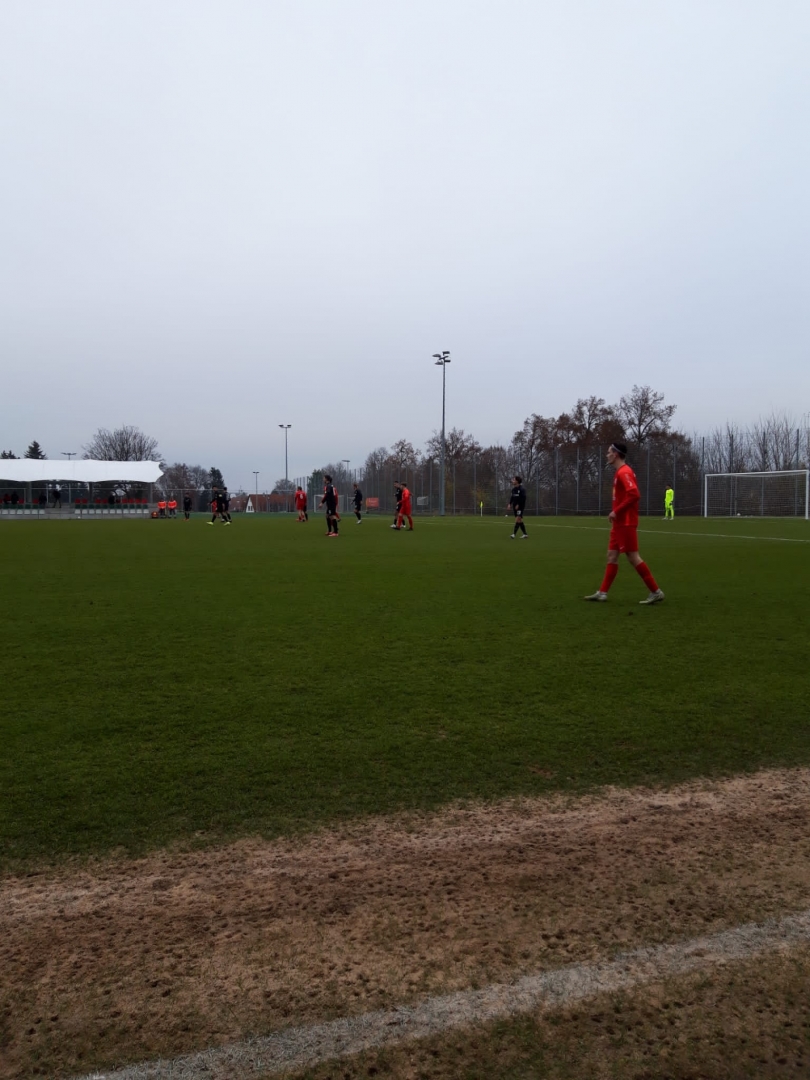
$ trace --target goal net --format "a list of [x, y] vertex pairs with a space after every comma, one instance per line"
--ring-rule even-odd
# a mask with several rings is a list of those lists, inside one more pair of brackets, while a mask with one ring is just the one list
[[704, 516], [779, 517], [797, 517], [808, 518], [808, 504], [810, 500], [810, 471], [806, 470], [707, 474], [704, 485]]

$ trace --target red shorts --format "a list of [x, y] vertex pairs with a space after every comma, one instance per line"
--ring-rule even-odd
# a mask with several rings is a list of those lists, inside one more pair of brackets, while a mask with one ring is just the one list
[[410, 502], [403, 502], [401, 509], [401, 515], [410, 517], [412, 514], [412, 506]]
[[612, 524], [609, 542], [609, 550], [619, 551], [621, 553], [627, 553], [638, 552], [637, 530], [636, 526]]

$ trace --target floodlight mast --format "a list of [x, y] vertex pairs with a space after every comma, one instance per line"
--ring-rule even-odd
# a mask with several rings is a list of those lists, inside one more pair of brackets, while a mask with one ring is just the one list
[[285, 438], [285, 512], [287, 512], [288, 504], [288, 490], [289, 486], [288, 473], [288, 431], [292, 425], [290, 424], [278, 424], [279, 427], [284, 430]]
[[442, 366], [443, 373], [442, 388], [442, 425], [440, 471], [440, 501], [439, 512], [440, 516], [445, 516], [445, 457], [446, 451], [445, 428], [446, 382], [446, 365], [450, 363], [450, 351], [444, 351], [433, 355], [436, 366]]

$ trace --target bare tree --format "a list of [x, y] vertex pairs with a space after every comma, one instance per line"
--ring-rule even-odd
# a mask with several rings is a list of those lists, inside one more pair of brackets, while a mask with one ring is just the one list
[[722, 428], [716, 426], [705, 439], [704, 469], [706, 473], [740, 472], [749, 469], [748, 441], [736, 423], [729, 422]]
[[509, 449], [515, 475], [521, 475], [527, 483], [535, 479], [541, 456], [555, 446], [555, 421], [533, 414], [525, 420], [522, 428], [513, 435]]
[[280, 478], [275, 482], [271, 494], [291, 494], [295, 492], [296, 486], [292, 481], [286, 478]]
[[399, 468], [414, 468], [418, 462], [418, 455], [413, 446], [408, 440], [402, 438], [393, 443], [388, 458], [388, 462], [393, 465]]
[[[474, 436], [468, 434], [463, 430], [455, 427], [445, 434], [445, 456], [448, 461], [457, 463], [463, 460], [470, 460], [482, 452], [481, 448]], [[426, 447], [427, 457], [440, 460], [442, 447], [441, 432], [434, 431], [431, 437], [427, 440]]]
[[751, 451], [751, 468], [757, 471], [786, 470], [797, 467], [799, 452], [798, 426], [795, 420], [786, 413], [777, 414], [773, 412], [767, 419], [760, 418], [753, 426], [750, 433]]
[[365, 461], [364, 468], [365, 472], [373, 472], [382, 469], [389, 456], [389, 451], [385, 446], [380, 446], [369, 453]]
[[664, 393], [653, 391], [651, 387], [634, 385], [630, 393], [622, 397], [614, 410], [623, 427], [627, 439], [639, 448], [651, 434], [665, 432], [669, 430], [676, 406], [664, 404]]
[[83, 447], [84, 459], [120, 461], [160, 461], [160, 456], [157, 441], [132, 426], [125, 426], [112, 431], [102, 428], [97, 431], [89, 443]]

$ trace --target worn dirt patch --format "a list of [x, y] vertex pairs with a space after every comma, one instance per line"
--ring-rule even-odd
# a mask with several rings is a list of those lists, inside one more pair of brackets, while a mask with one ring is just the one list
[[637, 992], [612, 993], [554, 1013], [523, 1017], [464, 1030], [457, 1030], [412, 1044], [375, 1050], [287, 1074], [289, 1080], [439, 1080], [492, 1077], [522, 1080], [804, 1080], [810, 1075], [810, 1004], [807, 993], [810, 950], [804, 945], [788, 956], [767, 957], [667, 980]]
[[618, 949], [675, 940], [807, 908], [810, 897], [810, 770], [762, 773], [713, 784], [690, 784], [671, 791], [612, 791], [575, 802], [557, 797], [370, 822], [294, 842], [246, 841], [204, 854], [159, 854], [137, 861], [100, 863], [80, 870], [6, 878], [0, 884], [0, 1076], [67, 1075], [136, 1060], [170, 1056], [289, 1026], [348, 1015], [610, 955]]

